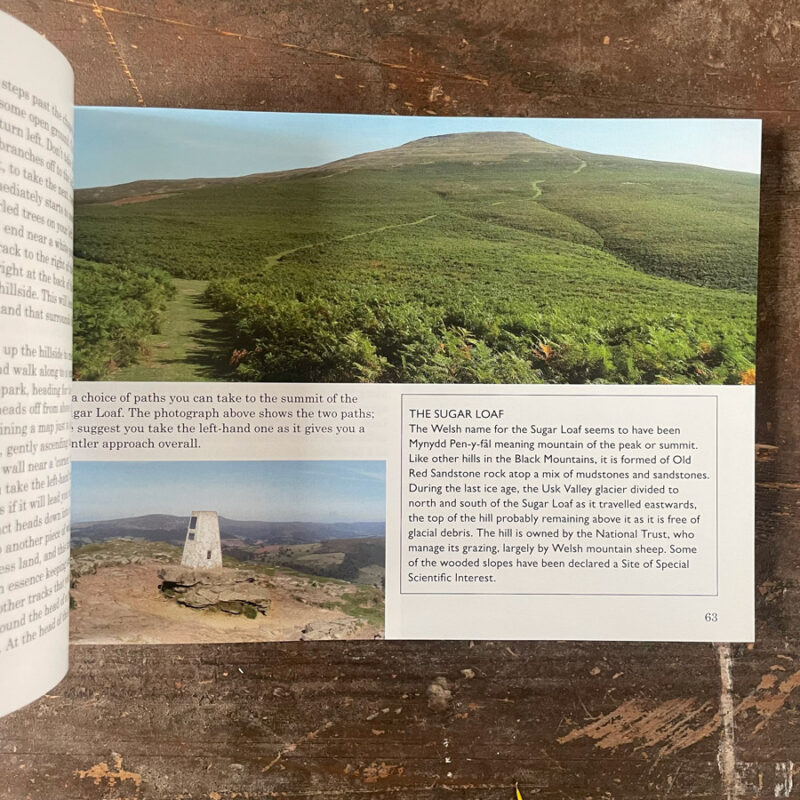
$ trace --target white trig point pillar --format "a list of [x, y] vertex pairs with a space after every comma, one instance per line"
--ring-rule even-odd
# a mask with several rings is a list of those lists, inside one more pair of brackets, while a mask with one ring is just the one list
[[218, 516], [216, 511], [192, 511], [186, 536], [181, 565], [194, 569], [209, 569], [222, 567], [222, 558]]

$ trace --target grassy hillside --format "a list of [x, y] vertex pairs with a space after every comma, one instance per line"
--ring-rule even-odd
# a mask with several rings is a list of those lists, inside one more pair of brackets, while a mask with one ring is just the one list
[[139, 262], [125, 263], [99, 263], [76, 258], [74, 262], [74, 285], [73, 368], [76, 379], [92, 380], [100, 378], [112, 370], [135, 362], [141, 355], [141, 345], [147, 336], [158, 330], [164, 312], [175, 291], [169, 275], [161, 270], [140, 266]]
[[302, 573], [317, 575], [323, 577], [381, 586], [385, 569], [385, 538], [380, 537], [350, 539], [344, 538], [312, 543], [255, 548], [244, 546], [223, 547], [223, 551], [227, 552], [248, 563], [290, 568]]
[[[75, 254], [111, 269], [151, 269], [179, 278], [211, 280], [204, 300], [223, 317], [232, 335], [219, 345], [235, 380], [335, 381], [737, 383], [750, 379], [754, 360], [758, 179], [753, 175], [581, 153], [556, 147], [520, 134], [490, 133], [434, 137], [312, 169], [226, 180], [149, 182], [77, 193]], [[85, 315], [94, 300], [85, 297], [75, 316]]]

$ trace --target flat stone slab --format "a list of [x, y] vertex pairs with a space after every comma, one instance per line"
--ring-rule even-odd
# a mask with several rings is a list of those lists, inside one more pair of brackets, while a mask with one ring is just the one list
[[358, 620], [351, 617], [344, 617], [339, 619], [315, 621], [307, 624], [302, 630], [301, 641], [339, 640], [345, 638], [359, 627]]
[[214, 608], [232, 614], [242, 614], [249, 616], [259, 613], [266, 615], [271, 605], [270, 593], [272, 588], [267, 580], [251, 573], [233, 569], [220, 568], [207, 570], [193, 569], [180, 566], [167, 565], [158, 571], [162, 581], [160, 589], [164, 595], [187, 607], [196, 608]]

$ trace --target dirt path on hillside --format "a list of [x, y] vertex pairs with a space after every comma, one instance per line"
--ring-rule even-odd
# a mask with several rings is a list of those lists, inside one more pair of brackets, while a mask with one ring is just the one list
[[[138, 363], [117, 370], [108, 375], [108, 380], [127, 381], [209, 381], [224, 380], [230, 375], [229, 351], [219, 345], [229, 337], [224, 315], [208, 307], [201, 299], [209, 281], [177, 279], [173, 280], [177, 293], [165, 311], [160, 332], [147, 338]], [[264, 266], [273, 268], [285, 257], [296, 252], [347, 240], [374, 235], [386, 230], [421, 225], [439, 215], [432, 214], [413, 221], [386, 225], [336, 238], [319, 241], [284, 250], [267, 257]]]
[[[541, 179], [532, 182], [532, 188], [534, 192], [532, 199], [539, 199], [543, 193], [542, 186], [545, 182], [545, 179]], [[576, 156], [572, 156], [575, 160], [579, 162], [577, 167], [571, 171], [571, 174], [577, 174], [587, 167], [587, 162], [581, 159]], [[492, 205], [497, 205], [497, 203], [493, 203]]]
[[265, 264], [268, 268], [277, 265], [280, 260], [293, 253], [321, 246], [376, 234], [386, 230], [419, 225], [424, 223], [438, 216], [438, 214], [432, 214], [422, 218], [409, 222], [386, 225], [365, 231], [346, 235], [332, 239], [328, 239], [311, 243], [282, 251], [268, 257]]
[[179, 279], [173, 280], [177, 293], [166, 309], [160, 333], [149, 336], [145, 343], [144, 352], [138, 363], [115, 371], [108, 376], [109, 380], [156, 381], [211, 381], [223, 379], [229, 368], [224, 350], [220, 348], [220, 341], [226, 338], [223, 315], [208, 307], [201, 299], [208, 285], [208, 281]]
[[[116, 644], [121, 643], [150, 644], [264, 641], [298, 641], [302, 630], [308, 623], [341, 619], [345, 616], [341, 610], [324, 608], [297, 599], [304, 593], [308, 595], [308, 587], [289, 577], [274, 578], [270, 597], [272, 605], [267, 615], [251, 619], [218, 611], [187, 608], [163, 596], [159, 590], [158, 570], [165, 565], [158, 562], [102, 567], [94, 574], [80, 576], [76, 589], [71, 590], [76, 606], [70, 613], [70, 639], [72, 644]], [[370, 639], [383, 630], [374, 625], [363, 624], [347, 638]], [[327, 590], [324, 586], [317, 589], [320, 594]]]
[[577, 174], [587, 167], [587, 162], [580, 158], [576, 156], [571, 156], [579, 162], [577, 168], [572, 171], [572, 174]]

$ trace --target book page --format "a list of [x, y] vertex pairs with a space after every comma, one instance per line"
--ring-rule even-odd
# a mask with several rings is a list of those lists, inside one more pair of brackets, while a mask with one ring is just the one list
[[0, 647], [0, 716], [42, 695], [65, 675], [68, 655], [70, 460], [70, 401], [72, 314], [72, 166], [73, 74], [65, 58], [40, 35], [0, 11]]
[[[76, 292], [73, 466], [73, 642], [264, 641], [355, 638], [474, 639], [750, 640], [753, 635], [753, 450], [760, 123], [753, 120], [634, 120], [456, 119], [118, 109], [77, 110]], [[117, 159], [124, 134], [129, 158]]]

